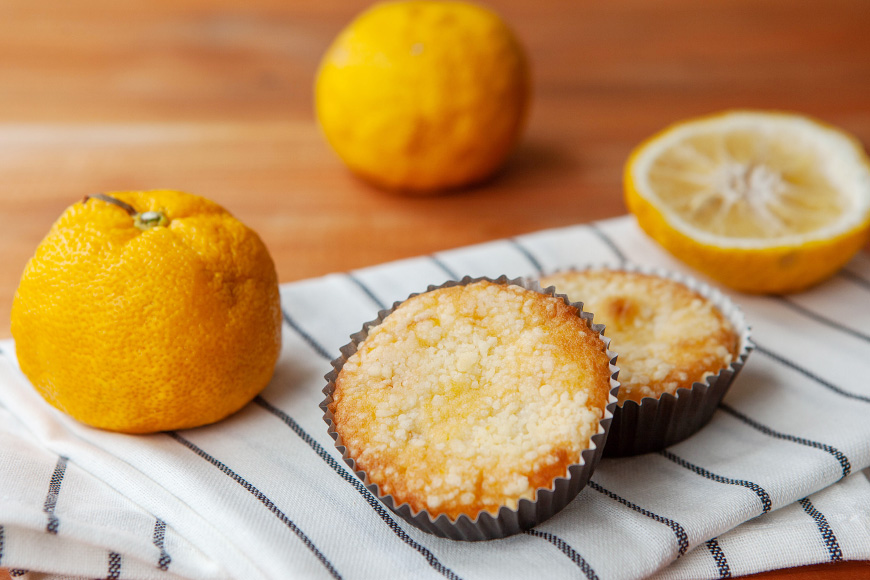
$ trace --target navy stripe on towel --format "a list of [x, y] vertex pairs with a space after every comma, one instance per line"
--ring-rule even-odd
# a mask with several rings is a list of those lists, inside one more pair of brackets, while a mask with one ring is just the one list
[[314, 555], [334, 578], [341, 579], [340, 575], [323, 553], [318, 549], [306, 534], [263, 493], [227, 466], [188, 440], [177, 433], [170, 431], [167, 435], [186, 447], [220, 470], [253, 495], [272, 513], [296, 535]]
[[543, 272], [543, 268], [541, 264], [528, 248], [524, 247], [516, 238], [509, 238], [507, 241], [526, 259], [538, 275]]
[[717, 538], [713, 538], [705, 543], [705, 545], [715, 561], [720, 578], [731, 578], [732, 576], [729, 564], [725, 555], [718, 542]]
[[55, 514], [55, 510], [67, 464], [68, 458], [61, 455], [57, 461], [56, 465], [50, 480], [48, 492], [44, 503], [43, 510], [47, 515], [48, 519], [46, 527], [46, 532], [57, 535], [59, 526], [59, 520]]
[[817, 375], [780, 355], [773, 352], [757, 344], [755, 350], [763, 354], [785, 366], [796, 371], [820, 385], [842, 396], [856, 400], [870, 403], [870, 397], [849, 392], [842, 389], [823, 379]]
[[851, 472], [851, 465], [849, 460], [846, 455], [834, 447], [830, 445], [776, 431], [752, 419], [724, 403], [720, 403], [720, 409], [724, 411], [764, 434], [775, 438], [792, 442], [825, 451], [835, 457], [842, 467], [843, 477], [848, 476]]
[[594, 222], [588, 225], [589, 230], [605, 243], [618, 260], [619, 262], [624, 263], [628, 262], [627, 257], [615, 243], [610, 236], [608, 236], [600, 226]]
[[541, 538], [551, 543], [576, 564], [585, 575], [588, 580], [599, 580], [599, 578], [590, 565], [568, 544], [561, 538], [550, 533], [540, 531], [533, 529], [525, 530], [526, 534]]
[[5, 537], [5, 530], [4, 526], [0, 523], [0, 565], [2, 565], [3, 555], [4, 557]]
[[695, 473], [713, 481], [724, 484], [741, 486], [749, 489], [757, 495], [762, 504], [764, 514], [771, 510], [771, 500], [769, 494], [759, 485], [750, 481], [728, 478], [711, 472], [684, 459], [665, 449], [660, 451], [659, 454], [671, 461]]
[[331, 356], [327, 350], [318, 343], [309, 335], [290, 317], [286, 311], [282, 307], [282, 312], [284, 320], [305, 342], [321, 356], [331, 361], [334, 357]]
[[380, 309], [378, 310], [383, 310], [387, 308], [385, 304], [375, 295], [373, 291], [360, 280], [355, 276], [351, 274], [347, 274], [347, 276], [357, 287], [361, 289], [366, 296]]
[[168, 570], [169, 565], [171, 562], [171, 558], [164, 546], [166, 526], [165, 522], [158, 518], [155, 523], [152, 539], [152, 542], [159, 550], [158, 568], [163, 571]]
[[850, 335], [866, 342], [870, 342], [870, 336], [844, 325], [837, 321], [824, 316], [781, 296], [778, 301], [798, 313], [813, 320], [843, 333]]
[[444, 262], [434, 254], [428, 256], [432, 262], [448, 275], [449, 279], [457, 281], [462, 278], [456, 273]]
[[808, 498], [804, 498], [798, 502], [807, 514], [815, 520], [825, 546], [829, 553], [830, 561], [841, 561], [843, 558], [842, 552], [837, 539], [834, 533], [824, 515], [816, 509]]
[[866, 289], [870, 290], [870, 280], [864, 278], [853, 272], [846, 269], [841, 269], [839, 272], [840, 275], [853, 282], [865, 288]]
[[122, 558], [120, 554], [116, 552], [110, 552], [108, 556], [109, 561], [108, 564], [107, 580], [116, 580], [120, 578], [122, 563]]
[[672, 520], [649, 511], [608, 490], [595, 482], [591, 480], [587, 483], [589, 487], [601, 493], [639, 513], [671, 528], [677, 540], [679, 547], [678, 554], [678, 558], [684, 555], [688, 549], [688, 538], [684, 527], [680, 524]]
[[283, 421], [291, 430], [313, 449], [316, 454], [357, 491], [377, 514], [399, 538], [422, 555], [432, 568], [451, 580], [460, 580], [459, 576], [442, 564], [432, 552], [412, 539], [390, 516], [387, 510], [380, 502], [362, 483], [358, 478], [347, 470], [336, 460], [316, 441], [305, 431], [290, 416], [258, 395], [253, 401]]

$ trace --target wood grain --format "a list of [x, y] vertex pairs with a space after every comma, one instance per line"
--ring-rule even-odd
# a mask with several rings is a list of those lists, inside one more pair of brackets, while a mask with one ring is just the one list
[[[502, 173], [481, 187], [432, 198], [408, 198], [378, 191], [351, 177], [322, 140], [312, 111], [312, 85], [318, 61], [333, 36], [367, 3], [362, 1], [214, 0], [41, 0], [3, 0], [0, 7], [0, 337], [8, 337], [11, 301], [22, 269], [43, 235], [67, 205], [92, 192], [169, 186], [216, 199], [260, 234], [274, 256], [282, 283], [537, 230], [622, 215], [621, 168], [632, 146], [672, 121], [729, 108], [766, 108], [804, 112], [849, 130], [865, 143], [870, 142], [870, 8], [865, 0], [797, 1], [707, 0], [591, 0], [489, 1], [514, 27], [528, 49], [534, 68], [534, 101], [525, 136]], [[868, 563], [846, 563], [773, 572], [760, 577], [786, 579], [868, 577]]]

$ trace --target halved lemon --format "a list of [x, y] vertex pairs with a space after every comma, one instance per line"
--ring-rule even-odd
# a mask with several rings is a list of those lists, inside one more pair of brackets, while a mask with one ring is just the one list
[[801, 115], [752, 111], [733, 111], [682, 122], [668, 128], [637, 146], [627, 161], [624, 177], [626, 204], [647, 234], [688, 265], [734, 289], [755, 293], [788, 293], [819, 283], [840, 269], [867, 242], [870, 229], [870, 161], [857, 139], [840, 130]]

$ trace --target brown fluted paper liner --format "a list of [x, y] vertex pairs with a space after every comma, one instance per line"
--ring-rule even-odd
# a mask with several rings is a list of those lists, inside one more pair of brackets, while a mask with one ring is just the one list
[[[325, 399], [320, 405], [330, 434], [345, 461], [373, 494], [390, 509], [411, 524], [424, 531], [443, 537], [457, 540], [476, 541], [501, 538], [522, 532], [548, 519], [566, 506], [585, 486], [601, 457], [616, 404], [616, 394], [618, 390], [616, 355], [607, 349], [610, 362], [611, 386], [610, 397], [597, 433], [591, 437], [590, 446], [580, 454], [583, 462], [569, 466], [567, 476], [554, 479], [552, 487], [536, 489], [535, 500], [519, 499], [516, 510], [503, 505], [495, 515], [483, 510], [474, 519], [463, 513], [455, 521], [443, 514], [434, 519], [425, 509], [415, 513], [407, 503], [397, 505], [392, 495], [383, 495], [376, 484], [372, 483], [365, 472], [357, 470], [333, 424], [333, 415], [329, 408], [338, 374], [344, 364], [368, 335], [370, 329], [378, 325], [402, 303], [397, 301], [392, 308], [381, 311], [375, 320], [365, 324], [361, 331], [351, 336], [351, 342], [340, 349], [342, 354], [332, 362], [334, 370], [326, 375], [327, 385], [324, 389]], [[560, 297], [568, 304], [574, 306], [589, 328], [601, 335], [604, 329], [603, 325], [592, 323], [593, 315], [582, 310], [582, 304], [570, 302], [565, 296], [555, 294], [553, 289], [542, 290], [537, 282], [522, 278], [508, 279], [505, 275], [495, 279], [466, 277], [459, 281], [451, 281], [439, 286], [429, 286], [427, 292], [446, 287], [469, 284], [483, 280], [508, 285], [515, 285], [544, 294]], [[601, 337], [609, 348], [609, 339]]]
[[645, 397], [638, 403], [629, 399], [616, 408], [604, 451], [604, 457], [631, 456], [657, 451], [684, 440], [702, 428], [709, 421], [728, 389], [743, 367], [747, 358], [754, 346], [750, 338], [750, 329], [741, 310], [726, 296], [716, 289], [688, 276], [658, 268], [652, 268], [626, 264], [617, 267], [597, 266], [586, 268], [591, 270], [609, 269], [657, 276], [678, 282], [712, 302], [732, 325], [739, 338], [738, 353], [727, 367], [699, 382], [695, 382], [690, 389], [680, 388], [674, 394], [664, 393], [659, 398]]

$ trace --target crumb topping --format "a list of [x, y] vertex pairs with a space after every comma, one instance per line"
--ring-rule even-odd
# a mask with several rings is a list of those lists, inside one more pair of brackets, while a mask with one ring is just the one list
[[690, 388], [693, 382], [700, 381], [728, 366], [737, 352], [738, 338], [731, 324], [710, 301], [678, 282], [652, 275], [603, 269], [578, 272], [564, 272], [542, 278], [541, 286], [555, 286], [557, 292], [567, 294], [571, 300], [584, 302], [584, 309], [594, 313], [596, 322], [605, 324], [605, 335], [612, 338], [611, 347], [618, 355], [620, 389], [619, 402], [634, 400], [638, 402], [645, 396], [657, 397], [666, 392], [673, 394], [679, 388]]
[[462, 512], [473, 516], [484, 509], [494, 512], [503, 504], [513, 508], [521, 497], [533, 499], [536, 488], [549, 487], [555, 477], [566, 476], [568, 464], [577, 463], [591, 436], [597, 432], [609, 394], [609, 364], [604, 343], [564, 300], [515, 286], [484, 282], [439, 289], [408, 299], [371, 332], [338, 374], [332, 407], [336, 428], [357, 464], [382, 491], [418, 510], [424, 508], [434, 515], [445, 513], [454, 518]]

